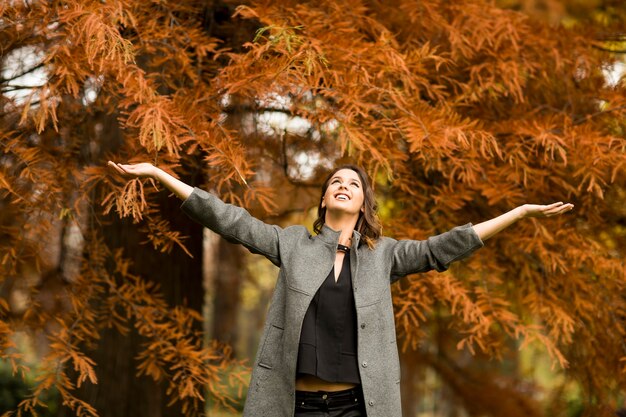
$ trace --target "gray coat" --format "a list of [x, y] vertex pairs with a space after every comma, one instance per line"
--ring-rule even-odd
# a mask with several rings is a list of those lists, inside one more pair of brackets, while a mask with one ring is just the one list
[[[340, 233], [325, 226], [319, 235], [313, 235], [303, 226], [280, 227], [266, 224], [250, 215], [246, 210], [223, 202], [215, 196], [197, 188], [180, 206], [193, 219], [230, 241], [242, 244], [252, 252], [264, 255], [280, 269], [253, 369], [243, 417], [290, 417], [294, 415], [294, 397], [298, 346], [303, 319], [313, 297], [333, 267]], [[358, 327], [358, 354], [359, 368], [368, 417], [401, 417], [400, 388], [400, 372], [390, 284], [408, 274], [432, 270], [443, 271], [453, 262], [469, 255], [484, 244], [468, 223], [424, 241], [396, 240], [385, 237], [380, 238], [373, 249], [359, 244], [360, 234], [354, 231], [352, 243], [359, 249], [349, 252]]]

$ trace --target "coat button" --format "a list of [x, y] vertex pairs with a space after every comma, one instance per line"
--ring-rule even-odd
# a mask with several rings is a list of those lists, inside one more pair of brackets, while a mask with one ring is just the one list
[[326, 400], [328, 397], [328, 395], [327, 394], [323, 394], [322, 397], [322, 399]]
[[362, 367], [366, 368], [368, 365], [366, 361], [363, 361], [362, 363]]
[[361, 329], [363, 329], [367, 326], [365, 325], [367, 324], [363, 323], [360, 325]]
[[371, 406], [373, 406], [375, 404], [374, 400], [369, 400], [368, 404]]

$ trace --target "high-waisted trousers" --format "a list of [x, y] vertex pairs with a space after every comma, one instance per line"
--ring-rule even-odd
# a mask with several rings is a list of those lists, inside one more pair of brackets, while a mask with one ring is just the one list
[[366, 417], [365, 406], [361, 388], [359, 386], [352, 389], [331, 392], [321, 391], [314, 392], [304, 391], [296, 391], [295, 399], [295, 417]]

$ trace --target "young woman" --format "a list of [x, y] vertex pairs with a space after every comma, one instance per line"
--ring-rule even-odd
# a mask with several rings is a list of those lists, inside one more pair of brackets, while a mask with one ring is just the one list
[[368, 178], [361, 168], [349, 165], [337, 168], [330, 173], [323, 185], [313, 236], [302, 226], [280, 227], [266, 224], [253, 217], [244, 209], [224, 203], [214, 195], [187, 185], [148, 163], [125, 165], [109, 162], [120, 174], [138, 177], [150, 177], [159, 181], [184, 201], [181, 207], [191, 218], [230, 241], [242, 244], [252, 252], [262, 254], [280, 268], [278, 277], [253, 370], [244, 411], [244, 417], [340, 416], [345, 417], [401, 417], [400, 374], [390, 284], [408, 274], [432, 270], [445, 271], [452, 262], [465, 258], [483, 245], [483, 241], [520, 219], [527, 217], [544, 217], [565, 213], [573, 208], [572, 204], [524, 205], [491, 220], [475, 225], [467, 224], [423, 241], [397, 240], [382, 236], [373, 192]]

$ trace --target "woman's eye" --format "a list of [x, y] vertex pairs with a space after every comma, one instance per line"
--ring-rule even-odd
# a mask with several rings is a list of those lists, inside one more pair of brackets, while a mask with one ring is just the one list
[[358, 188], [359, 188], [359, 184], [355, 182], [353, 182], [352, 185]]

